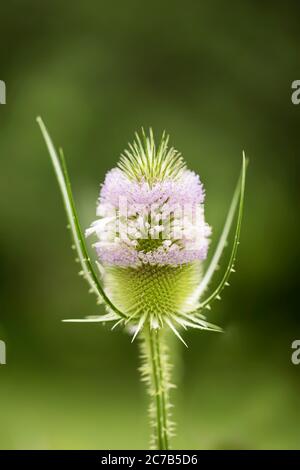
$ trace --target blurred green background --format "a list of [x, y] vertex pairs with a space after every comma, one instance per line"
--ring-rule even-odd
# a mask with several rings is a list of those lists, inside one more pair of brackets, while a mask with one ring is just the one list
[[173, 443], [173, 448], [247, 448], [300, 448], [300, 367], [291, 363], [291, 342], [300, 338], [299, 303], [296, 297], [298, 287], [295, 260], [298, 256], [299, 205], [297, 186], [300, 108], [291, 103], [291, 82], [299, 77], [299, 3], [295, 1], [278, 2], [160, 1], [103, 2], [99, 1], [62, 2], [55, 0], [42, 2], [9, 0], [1, 5], [0, 54], [0, 78], [7, 84], [7, 104], [0, 107], [0, 143], [1, 291], [0, 338], [7, 343], [7, 365], [0, 366], [0, 449], [146, 448], [148, 444], [147, 399], [138, 375], [138, 348], [123, 331], [97, 325], [62, 324], [60, 319], [102, 313], [77, 273], [62, 203], [51, 165], [35, 119], [40, 114], [45, 121], [56, 144], [64, 146], [82, 225], [86, 227], [95, 217], [95, 204], [105, 172], [116, 164], [119, 155], [138, 128], [152, 126], [157, 135], [165, 128], [171, 135], [172, 144], [182, 152], [190, 167], [199, 172], [206, 188], [206, 216], [214, 231], [210, 254], [219, 236], [240, 168], [243, 148], [250, 159], [244, 220], [236, 273], [220, 303], [215, 304], [209, 318], [226, 329], [224, 334], [189, 332], [185, 334], [189, 350], [178, 344], [177, 360], [179, 389], [173, 392], [178, 434]]

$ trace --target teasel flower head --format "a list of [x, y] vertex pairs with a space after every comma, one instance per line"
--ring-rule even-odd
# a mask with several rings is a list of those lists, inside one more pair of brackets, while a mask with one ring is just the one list
[[95, 234], [98, 240], [94, 245], [100, 263], [103, 267], [103, 279], [106, 291], [118, 308], [127, 313], [128, 321], [136, 325], [136, 333], [149, 321], [152, 328], [160, 328], [167, 324], [176, 331], [176, 324], [185, 323], [183, 316], [198, 307], [198, 303], [191, 298], [201, 279], [202, 262], [206, 258], [211, 230], [204, 217], [204, 189], [198, 175], [188, 170], [182, 157], [174, 148], [168, 148], [168, 137], [163, 135], [157, 148], [151, 129], [148, 137], [142, 130], [142, 136], [136, 135], [136, 139], [122, 155], [118, 167], [109, 171], [101, 188], [97, 209], [98, 218], [86, 231], [87, 236]]

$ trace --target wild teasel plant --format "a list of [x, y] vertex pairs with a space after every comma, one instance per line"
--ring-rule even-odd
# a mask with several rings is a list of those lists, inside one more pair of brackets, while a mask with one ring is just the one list
[[[75, 206], [65, 160], [61, 149], [58, 153], [40, 116], [37, 120], [49, 152], [62, 195], [78, 261], [81, 267], [80, 273], [87, 281], [99, 304], [104, 303], [107, 313], [82, 319], [64, 320], [71, 322], [113, 322], [112, 329], [119, 325], [124, 326], [132, 335], [132, 342], [138, 335], [140, 339], [142, 364], [140, 368], [142, 380], [146, 382], [150, 396], [151, 448], [168, 451], [174, 427], [170, 411], [171, 368], [166, 338], [170, 330], [187, 346], [181, 334], [182, 329], [194, 328], [199, 330], [222, 331], [219, 327], [207, 322], [204, 313], [220, 295], [234, 269], [242, 222], [247, 161], [243, 152], [242, 168], [220, 239], [206, 271], [203, 273], [202, 265], [207, 256], [211, 230], [204, 217], [204, 189], [198, 175], [188, 170], [182, 156], [173, 148], [169, 146], [169, 138], [164, 133], [157, 147], [151, 129], [148, 136], [142, 131], [141, 138], [137, 133], [135, 140], [121, 156], [117, 167], [108, 172], [101, 188], [97, 208], [97, 218], [86, 231], [85, 236], [95, 235], [97, 239], [94, 245], [97, 255], [96, 265], [100, 274], [97, 274], [89, 255]], [[217, 268], [237, 211], [233, 244], [227, 267], [217, 287], [207, 297], [203, 297]]]

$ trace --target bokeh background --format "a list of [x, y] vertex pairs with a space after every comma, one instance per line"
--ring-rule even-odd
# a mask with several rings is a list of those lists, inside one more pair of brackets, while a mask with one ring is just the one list
[[[221, 302], [216, 304], [208, 317], [225, 328], [225, 334], [187, 332], [188, 350], [179, 344], [176, 356], [178, 390], [173, 393], [178, 431], [173, 448], [216, 449], [300, 448], [300, 367], [291, 363], [291, 342], [300, 338], [299, 308], [296, 263], [299, 253], [299, 216], [298, 179], [300, 107], [291, 103], [291, 82], [299, 77], [299, 3], [295, 1], [278, 2], [240, 1], [225, 2], [206, 0], [198, 2], [130, 0], [126, 2], [80, 1], [11, 1], [1, 4], [0, 73], [7, 86], [7, 104], [0, 107], [0, 189], [0, 237], [1, 275], [0, 338], [7, 343], [7, 365], [0, 367], [0, 449], [146, 448], [148, 444], [147, 401], [138, 373], [138, 348], [121, 329], [111, 332], [109, 327], [60, 323], [63, 318], [102, 313], [77, 271], [59, 191], [35, 118], [42, 114], [56, 144], [64, 146], [82, 225], [86, 227], [95, 218], [95, 202], [106, 171], [116, 164], [119, 155], [138, 128], [152, 126], [157, 136], [165, 128], [171, 135], [172, 144], [182, 152], [190, 167], [199, 172], [207, 190], [206, 215], [214, 230], [211, 254], [223, 224], [240, 167], [243, 148], [250, 158], [245, 213], [236, 273]], [[221, 265], [226, 265], [228, 249]]]

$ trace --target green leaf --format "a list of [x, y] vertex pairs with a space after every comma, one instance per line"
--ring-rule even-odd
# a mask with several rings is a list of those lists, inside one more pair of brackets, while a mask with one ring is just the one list
[[37, 121], [46, 144], [53, 166], [61, 192], [74, 244], [82, 270], [82, 274], [90, 286], [91, 291], [95, 293], [100, 301], [104, 301], [108, 308], [115, 312], [120, 317], [126, 318], [126, 315], [117, 308], [106, 295], [98, 279], [90, 260], [84, 238], [78, 218], [72, 193], [71, 186], [63, 154], [61, 151], [60, 154], [61, 160], [58, 156], [50, 136], [40, 116]]

